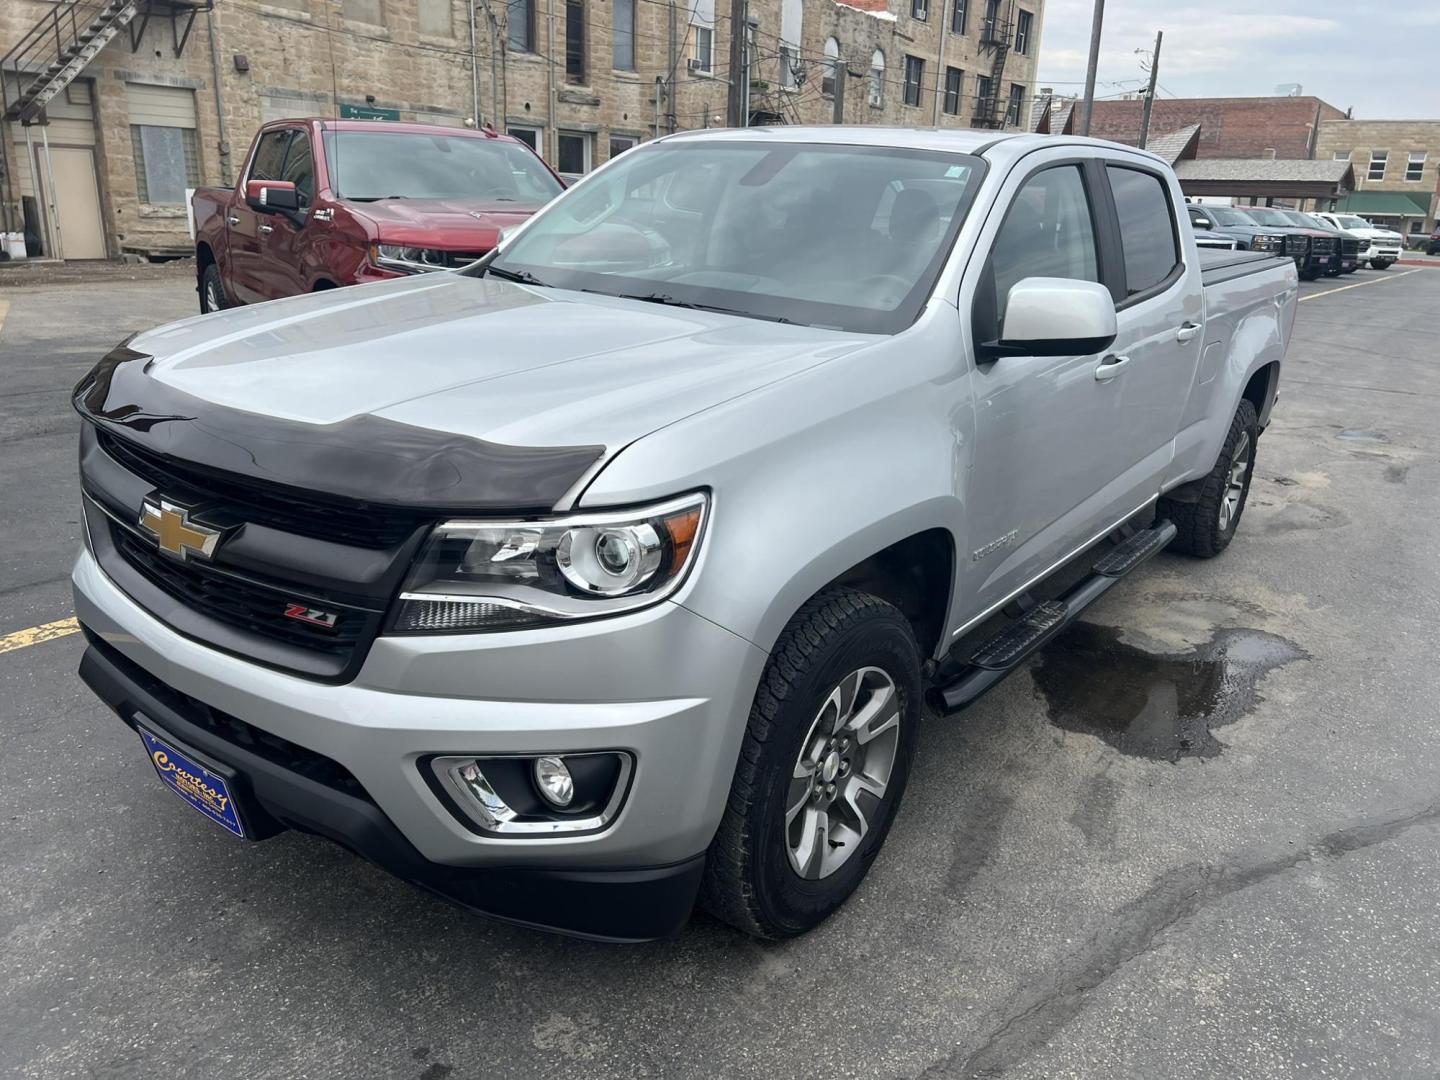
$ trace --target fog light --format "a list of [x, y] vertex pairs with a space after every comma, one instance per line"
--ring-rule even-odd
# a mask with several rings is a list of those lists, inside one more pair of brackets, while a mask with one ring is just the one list
[[574, 795], [574, 781], [568, 768], [561, 758], [552, 756], [537, 758], [534, 764], [534, 778], [538, 789], [547, 802], [559, 808], [564, 808], [572, 802]]

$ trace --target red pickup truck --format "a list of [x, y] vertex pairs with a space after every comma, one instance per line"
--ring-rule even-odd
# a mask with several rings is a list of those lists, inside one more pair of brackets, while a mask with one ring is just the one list
[[273, 121], [258, 130], [235, 188], [199, 188], [193, 196], [199, 298], [202, 312], [335, 287], [466, 265], [494, 248], [503, 229], [523, 221], [562, 190], [563, 183], [525, 142], [487, 129], [471, 130], [377, 121], [310, 119]]

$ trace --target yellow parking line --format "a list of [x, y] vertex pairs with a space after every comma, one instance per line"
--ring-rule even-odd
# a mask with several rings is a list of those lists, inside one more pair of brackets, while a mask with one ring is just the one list
[[79, 632], [80, 628], [76, 618], [72, 617], [18, 631], [0, 638], [0, 654], [20, 649]]
[[1388, 276], [1355, 283], [1301, 297], [1299, 302], [1305, 302], [1350, 289], [1383, 283], [1387, 281], [1392, 281], [1419, 272], [1426, 268], [1417, 268]]
[[10, 306], [10, 302], [6, 300], [0, 299], [0, 331], [3, 331], [5, 320]]

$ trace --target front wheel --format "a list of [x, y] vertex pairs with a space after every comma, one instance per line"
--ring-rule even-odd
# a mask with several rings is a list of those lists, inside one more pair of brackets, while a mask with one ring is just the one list
[[708, 856], [700, 901], [712, 914], [759, 938], [777, 939], [795, 936], [817, 925], [842, 904], [859, 885], [887, 835], [906, 785], [921, 707], [920, 653], [909, 622], [895, 607], [873, 595], [840, 588], [824, 591], [801, 608], [783, 631], [763, 675], [752, 708], [725, 812]]
[[1385, 270], [1392, 264], [1392, 260], [1382, 259], [1372, 259], [1370, 263], [1371, 267], [1376, 270]]
[[227, 300], [218, 266], [211, 262], [203, 272], [200, 285], [200, 309], [203, 314], [222, 310], [229, 306]]
[[1177, 527], [1177, 535], [1170, 545], [1173, 550], [1205, 559], [1217, 555], [1227, 547], [1234, 535], [1245, 507], [1252, 478], [1258, 435], [1258, 420], [1254, 405], [1248, 400], [1241, 400], [1215, 466], [1200, 484], [1199, 497], [1192, 503], [1162, 498], [1158, 508], [1159, 516], [1169, 518]]

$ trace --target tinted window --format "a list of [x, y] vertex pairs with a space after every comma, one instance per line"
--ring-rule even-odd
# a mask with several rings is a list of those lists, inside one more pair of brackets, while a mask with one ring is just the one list
[[1128, 294], [1134, 295], [1156, 287], [1170, 274], [1180, 260], [1168, 195], [1163, 181], [1155, 174], [1111, 165], [1107, 169], [1115, 202], [1120, 227]]
[[1242, 212], [1231, 209], [1215, 207], [1217, 208], [1209, 208], [1209, 214], [1216, 222], [1224, 226], [1241, 226], [1254, 225], [1253, 221]]
[[290, 145], [281, 179], [294, 183], [296, 187], [299, 207], [303, 209], [308, 208], [314, 200], [315, 188], [314, 165], [309, 134], [302, 131], [295, 133]]
[[540, 206], [561, 191], [561, 186], [530, 150], [517, 144], [471, 135], [368, 131], [326, 132], [325, 143], [331, 188], [341, 197], [354, 200], [461, 198], [510, 202], [525, 206]]
[[291, 132], [287, 129], [265, 133], [260, 139], [251, 168], [249, 179], [264, 180], [276, 180], [281, 179], [286, 147]]
[[1062, 166], [1042, 171], [1031, 178], [1017, 194], [996, 239], [992, 259], [999, 315], [1003, 313], [1010, 288], [1023, 279], [1038, 276], [1100, 281], [1093, 222], [1087, 192], [1078, 166]]

